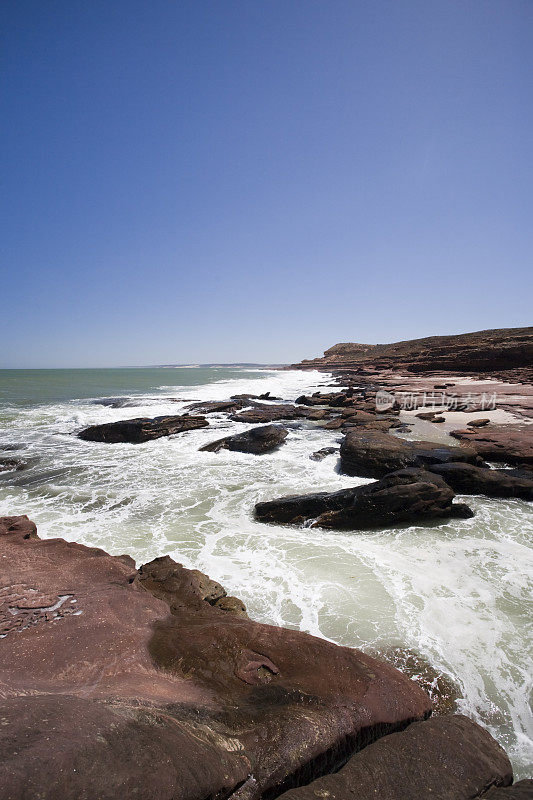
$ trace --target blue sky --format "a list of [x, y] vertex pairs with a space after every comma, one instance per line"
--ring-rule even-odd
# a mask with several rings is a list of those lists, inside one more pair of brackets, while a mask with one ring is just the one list
[[531, 324], [533, 217], [533, 2], [527, 0], [165, 0], [6, 0], [2, 5], [2, 194], [0, 367], [95, 366], [218, 361], [286, 362], [315, 356], [338, 341], [385, 342], [428, 335]]

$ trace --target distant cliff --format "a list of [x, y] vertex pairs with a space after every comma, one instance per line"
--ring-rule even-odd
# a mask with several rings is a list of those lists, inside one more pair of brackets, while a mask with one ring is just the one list
[[367, 368], [372, 370], [401, 369], [417, 372], [435, 371], [488, 372], [533, 367], [533, 326], [523, 328], [493, 329], [457, 335], [436, 336], [385, 344], [339, 343], [325, 351], [323, 357], [304, 361], [292, 367], [303, 369], [359, 370]]

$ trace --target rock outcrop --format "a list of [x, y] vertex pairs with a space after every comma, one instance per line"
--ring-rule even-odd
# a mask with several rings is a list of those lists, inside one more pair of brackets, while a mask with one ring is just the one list
[[466, 518], [474, 515], [466, 505], [453, 503], [454, 493], [440, 476], [418, 469], [406, 469], [391, 474], [378, 481], [332, 493], [320, 493], [285, 497], [270, 501], [259, 503], [255, 506], [255, 516], [259, 521], [289, 524], [300, 524], [312, 521], [312, 526], [341, 530], [362, 530], [377, 527], [392, 526], [406, 522], [415, 522], [430, 519], [456, 517]]
[[484, 459], [488, 461], [518, 464], [533, 465], [533, 425], [524, 425], [514, 424], [503, 426], [493, 426], [479, 430], [472, 430], [468, 429], [452, 431], [451, 436], [466, 443], [472, 448]]
[[218, 452], [222, 449], [246, 453], [259, 454], [263, 454], [271, 452], [279, 447], [285, 440], [288, 434], [287, 428], [277, 425], [265, 425], [251, 429], [247, 431], [217, 440], [201, 447], [199, 451]]
[[326, 418], [329, 413], [327, 409], [318, 409], [306, 408], [290, 404], [278, 404], [266, 405], [256, 404], [252, 408], [246, 409], [238, 413], [230, 414], [230, 419], [237, 422], [252, 423], [258, 424], [279, 421], [286, 421], [307, 419], [312, 420], [320, 420]]
[[271, 797], [341, 766], [356, 749], [429, 714], [430, 699], [411, 681], [395, 669], [364, 654], [300, 632], [263, 625], [222, 609], [219, 585], [164, 558], [137, 569], [129, 556], [111, 557], [102, 550], [56, 539], [39, 540], [34, 525], [25, 517], [0, 518], [1, 619], [3, 624], [0, 651], [0, 800], [19, 800], [24, 797], [46, 800], [109, 800], [134, 796], [140, 800], [191, 800]]
[[175, 415], [151, 418], [138, 418], [94, 425], [87, 428], [78, 433], [78, 437], [86, 441], [112, 443], [128, 443], [137, 444], [176, 434], [205, 427], [210, 424], [203, 416]]
[[450, 462], [452, 463], [434, 464], [431, 468], [432, 472], [439, 474], [453, 490], [461, 494], [473, 495], [482, 494], [490, 497], [513, 498], [518, 498], [531, 501], [533, 497], [533, 475], [529, 478], [506, 475], [505, 471], [478, 467], [471, 464]]
[[447, 336], [436, 336], [385, 344], [374, 345], [350, 343], [338, 344], [326, 350], [322, 358], [307, 360], [292, 366], [298, 368], [334, 370], [342, 369], [359, 370], [366, 368], [383, 371], [388, 369], [407, 370], [417, 373], [428, 371], [492, 372], [502, 370], [507, 371], [518, 368], [531, 368], [533, 361], [533, 326], [524, 328], [493, 329], [471, 333]]
[[[404, 733], [387, 735], [355, 754], [337, 774], [325, 776], [303, 787], [282, 794], [279, 800], [316, 800], [321, 797], [336, 800], [440, 800], [474, 800], [478, 798], [490, 798], [491, 794], [484, 794], [492, 787], [506, 787], [512, 783], [512, 769], [506, 754], [488, 733], [463, 715], [437, 717], [411, 725]], [[508, 795], [503, 791], [500, 800], [512, 799], [512, 794]]]
[[465, 462], [480, 466], [484, 463], [475, 451], [468, 447], [456, 447], [437, 444], [433, 442], [405, 440], [379, 430], [361, 429], [352, 429], [346, 435], [340, 447], [341, 471], [349, 475], [365, 477], [381, 477], [391, 472], [408, 467], [430, 468], [434, 464], [453, 462]]

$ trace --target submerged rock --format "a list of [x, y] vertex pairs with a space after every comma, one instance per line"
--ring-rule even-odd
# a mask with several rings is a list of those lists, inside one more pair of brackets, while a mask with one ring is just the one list
[[477, 467], [471, 464], [453, 462], [449, 463], [432, 465], [431, 470], [443, 477], [446, 482], [458, 493], [470, 495], [483, 494], [491, 497], [516, 498], [527, 500], [533, 500], [533, 476], [527, 477], [518, 477], [507, 475], [503, 471]]
[[320, 777], [308, 784], [282, 794], [279, 800], [316, 800], [323, 797], [332, 800], [428, 800], [470, 800], [490, 797], [486, 792], [492, 786], [509, 786], [512, 782], [512, 769], [507, 755], [489, 733], [464, 715], [436, 717], [410, 725], [405, 731], [385, 736], [351, 756], [344, 767], [336, 774]]
[[161, 416], [153, 418], [138, 418], [110, 423], [105, 423], [91, 426], [78, 433], [78, 437], [86, 441], [113, 443], [142, 443], [163, 437], [209, 426], [208, 420], [201, 416], [180, 415], [182, 416]]
[[223, 438], [208, 444], [201, 447], [199, 451], [218, 452], [222, 449], [247, 453], [262, 454], [271, 452], [280, 446], [285, 440], [288, 434], [288, 430], [282, 426], [274, 425], [265, 425], [228, 437]]
[[339, 449], [335, 447], [326, 447], [314, 452], [310, 455], [310, 459], [316, 461], [320, 461], [329, 455], [334, 454]]
[[342, 442], [340, 450], [342, 472], [349, 475], [368, 477], [381, 477], [387, 473], [407, 467], [430, 468], [434, 464], [456, 461], [482, 465], [483, 461], [472, 448], [443, 445], [425, 441], [412, 441], [393, 436], [383, 431], [363, 429], [349, 431]]
[[356, 746], [405, 727], [410, 721], [426, 717], [432, 705], [423, 691], [394, 668], [356, 650], [335, 645], [302, 632], [263, 625], [224, 610], [220, 585], [167, 559], [157, 559], [137, 572], [131, 557], [113, 557], [99, 549], [57, 539], [38, 540], [34, 525], [26, 518], [0, 518], [2, 584], [1, 615], [8, 622], [23, 614], [24, 624], [4, 629], [0, 650], [0, 753], [0, 800], [38, 797], [42, 800], [110, 800], [134, 796], [139, 800], [201, 800], [205, 798], [228, 798], [240, 789], [246, 800], [277, 796], [282, 790], [341, 765]]
[[458, 517], [464, 518], [473, 516], [473, 512], [466, 505], [453, 503], [454, 493], [441, 477], [420, 469], [406, 469], [391, 474], [378, 481], [336, 492], [284, 497], [276, 500], [259, 503], [255, 506], [255, 516], [259, 521], [292, 524], [304, 523], [313, 520], [312, 526], [343, 530], [361, 530], [376, 527], [384, 527], [410, 521], [414, 522], [431, 518]]

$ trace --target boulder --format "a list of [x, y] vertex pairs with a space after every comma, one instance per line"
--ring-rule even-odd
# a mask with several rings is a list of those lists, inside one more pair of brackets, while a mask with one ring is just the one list
[[310, 459], [316, 461], [320, 461], [329, 455], [333, 454], [338, 451], [336, 447], [326, 447], [314, 452], [310, 455]]
[[222, 449], [247, 453], [262, 454], [271, 452], [280, 446], [285, 440], [288, 434], [288, 430], [282, 426], [276, 425], [264, 425], [232, 436], [226, 437], [210, 443], [201, 447], [199, 451], [218, 452]]
[[186, 407], [187, 413], [191, 412], [202, 415], [212, 413], [218, 413], [234, 411], [244, 407], [244, 403], [237, 400], [230, 400], [228, 401], [215, 401], [195, 402]]
[[341, 470], [345, 474], [366, 477], [380, 477], [388, 473], [407, 467], [416, 467], [425, 468], [437, 463], [445, 463], [451, 461], [472, 463], [482, 465], [483, 461], [472, 448], [448, 446], [430, 442], [405, 440], [382, 431], [364, 429], [360, 430], [349, 430], [340, 446]]
[[322, 409], [301, 408], [291, 404], [263, 405], [258, 404], [249, 409], [230, 415], [230, 419], [234, 421], [248, 423], [267, 423], [284, 420], [299, 420], [303, 419], [318, 420], [324, 419], [328, 414], [328, 410]]
[[498, 426], [494, 425], [480, 430], [468, 430], [470, 429], [452, 431], [450, 435], [465, 442], [479, 454], [484, 460], [514, 464], [533, 465], [533, 425], [510, 424]]
[[450, 462], [452, 463], [437, 464], [431, 465], [431, 471], [440, 475], [453, 490], [461, 494], [473, 495], [482, 494], [491, 497], [520, 498], [526, 500], [533, 500], [533, 476], [527, 477], [515, 477], [507, 474], [503, 471], [477, 467], [471, 464]]
[[255, 506], [255, 516], [259, 521], [292, 524], [299, 524], [313, 521], [311, 526], [343, 530], [360, 530], [378, 527], [387, 527], [406, 522], [415, 522], [434, 518], [455, 517], [469, 517], [474, 514], [466, 505], [453, 503], [454, 493], [441, 477], [419, 469], [407, 469], [390, 474], [378, 481], [336, 492], [284, 497], [276, 500], [259, 503]]
[[[385, 736], [351, 756], [339, 772], [321, 777], [305, 786], [285, 792], [278, 800], [316, 800], [321, 797], [333, 800], [429, 800], [472, 800], [476, 798], [490, 798], [490, 793], [484, 794], [492, 787], [509, 786], [512, 782], [512, 769], [508, 757], [488, 732], [465, 716], [451, 715], [438, 717], [410, 725], [404, 732]], [[512, 799], [512, 795], [503, 794], [500, 800]]]
[[24, 797], [45, 800], [115, 800], [126, 796], [144, 800], [199, 800], [229, 797], [239, 790], [248, 800], [277, 795], [284, 788], [342, 762], [351, 743], [373, 740], [428, 715], [432, 705], [421, 689], [394, 668], [360, 652], [296, 631], [265, 625], [223, 610], [219, 584], [168, 559], [157, 559], [137, 571], [131, 557], [112, 557], [102, 550], [58, 539], [39, 540], [28, 518], [0, 518], [0, 561], [2, 570], [0, 616], [3, 625], [0, 652], [0, 800], [19, 800]]
[[483, 427], [490, 423], [490, 419], [488, 418], [480, 418], [466, 422], [468, 427], [477, 428]]
[[142, 443], [163, 437], [209, 426], [208, 420], [201, 416], [180, 415], [182, 416], [161, 416], [153, 418], [138, 418], [110, 423], [105, 423], [91, 426], [78, 433], [78, 437], [86, 441], [113, 443], [131, 443], [135, 444]]

